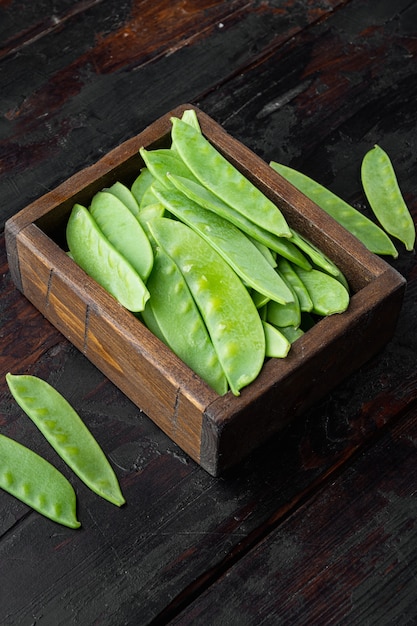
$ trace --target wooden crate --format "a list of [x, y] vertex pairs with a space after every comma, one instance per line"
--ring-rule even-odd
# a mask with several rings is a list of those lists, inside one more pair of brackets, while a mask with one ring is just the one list
[[307, 408], [324, 396], [342, 380], [378, 352], [393, 334], [401, 305], [405, 286], [405, 279], [384, 261], [367, 251], [363, 245], [247, 148], [227, 134], [217, 123], [197, 109], [198, 117], [204, 134], [223, 154], [281, 208], [289, 224], [316, 245], [338, 265], [348, 280], [353, 294], [347, 311], [322, 320], [294, 343], [286, 359], [268, 359], [257, 379], [236, 397], [229, 393], [221, 398], [135, 318], [70, 259], [65, 252], [65, 226], [74, 202], [88, 205], [94, 193], [119, 180], [130, 186], [143, 164], [138, 151], [141, 146], [151, 148], [169, 146], [172, 115], [180, 117], [185, 108], [196, 108], [185, 104], [166, 114], [140, 133], [107, 154], [94, 165], [80, 172], [12, 217], [6, 224], [6, 241], [10, 271], [17, 287], [52, 324], [58, 329], [166, 433], [176, 443], [209, 473], [215, 476], [236, 463]]

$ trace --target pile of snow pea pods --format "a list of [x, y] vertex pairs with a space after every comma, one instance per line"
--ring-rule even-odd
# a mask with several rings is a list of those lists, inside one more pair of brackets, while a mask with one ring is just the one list
[[71, 257], [139, 319], [221, 396], [230, 389], [235, 396], [256, 378], [267, 358], [284, 358], [288, 353], [292, 343], [320, 317], [343, 312], [349, 306], [349, 287], [339, 268], [319, 250], [290, 228], [280, 209], [273, 203], [218, 151], [203, 134], [195, 110], [186, 110], [181, 118], [172, 118], [171, 147], [152, 150], [140, 149], [144, 165], [130, 188], [119, 182], [94, 194], [90, 206], [74, 205], [67, 226], [67, 243]]
[[[116, 476], [101, 448], [82, 420], [65, 398], [47, 382], [37, 377], [29, 375], [14, 375], [7, 373], [6, 380], [12, 396], [71, 470], [95, 493], [117, 506], [123, 505], [125, 501]], [[38, 512], [56, 522], [71, 528], [79, 528], [81, 524], [77, 518], [76, 509], [76, 496], [73, 486], [57, 468], [28, 447], [4, 435], [0, 435], [0, 487], [25, 503]]]

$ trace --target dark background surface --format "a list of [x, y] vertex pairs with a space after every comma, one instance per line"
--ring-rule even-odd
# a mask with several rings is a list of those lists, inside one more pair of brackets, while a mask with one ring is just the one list
[[[112, 461], [128, 503], [121, 510], [97, 497], [73, 477], [82, 529], [73, 531], [42, 517], [0, 490], [0, 621], [1, 625], [121, 624], [374, 624], [411, 625], [417, 622], [417, 525], [416, 521], [417, 419], [416, 258], [399, 244], [399, 258], [390, 262], [409, 282], [396, 334], [385, 349], [313, 408], [239, 466], [216, 480], [195, 464], [40, 315], [15, 288], [9, 276], [2, 233], [0, 237], [1, 271], [0, 328], [0, 431], [39, 451], [69, 477], [70, 473], [10, 397], [4, 377], [7, 371], [40, 375], [60, 390], [79, 412]], [[360, 164], [365, 152], [377, 142], [389, 153], [411, 213], [417, 218], [417, 2], [405, 0], [193, 1], [86, 0], [82, 2], [0, 0], [0, 214], [2, 231], [6, 219], [183, 101], [196, 104], [266, 161], [275, 160], [302, 169], [369, 215], [360, 181]]]

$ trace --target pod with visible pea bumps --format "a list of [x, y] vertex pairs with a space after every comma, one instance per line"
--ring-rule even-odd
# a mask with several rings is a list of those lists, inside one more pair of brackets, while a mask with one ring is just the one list
[[256, 378], [262, 367], [265, 355], [265, 337], [262, 323], [254, 303], [239, 277], [222, 258], [204, 239], [183, 223], [165, 218], [157, 218], [149, 222], [150, 230], [156, 242], [177, 264], [187, 283], [204, 320], [233, 394], [239, 395], [240, 390]]
[[117, 251], [100, 230], [90, 212], [83, 205], [76, 204], [73, 208], [67, 226], [66, 233], [69, 250], [75, 262], [89, 275], [94, 279], [126, 308], [134, 312], [142, 311], [149, 296], [149, 293], [142, 279], [127, 260]]
[[284, 304], [293, 300], [292, 293], [286, 284], [260, 251], [242, 231], [225, 219], [195, 203], [176, 190], [167, 190], [162, 187], [155, 186], [154, 191], [156, 195], [167, 210], [189, 226], [208, 242], [226, 261], [242, 279], [245, 284], [250, 286], [258, 292], [276, 301]]
[[153, 260], [153, 252], [150, 242], [139, 221], [119, 198], [111, 192], [101, 191], [93, 196], [91, 203], [90, 212], [101, 231], [118, 252], [129, 262], [143, 280], [145, 282], [152, 268]]
[[388, 154], [380, 146], [376, 145], [367, 152], [362, 162], [361, 173], [363, 187], [368, 201], [375, 215], [382, 226], [388, 233], [402, 242], [408, 251], [412, 251], [414, 247], [416, 234], [415, 226], [399, 187], [395, 172]]
[[121, 506], [125, 501], [120, 489], [118, 481], [111, 466], [99, 445], [77, 413], [62, 395], [47, 382], [37, 377], [29, 375], [14, 375], [7, 373], [6, 378], [10, 390], [15, 400], [42, 433], [54, 449], [81, 480], [95, 493], [116, 505]]
[[281, 237], [291, 237], [290, 229], [281, 211], [246, 177], [236, 168], [198, 131], [190, 125], [177, 118], [172, 118], [172, 139], [176, 149], [187, 166], [198, 180], [212, 192], [237, 211], [266, 230], [272, 232]]
[[228, 388], [227, 381], [200, 313], [190, 292], [185, 279], [173, 260], [160, 248], [155, 253], [154, 265], [147, 284], [151, 296], [142, 313], [142, 318], [149, 329], [165, 343], [196, 373], [220, 395], [226, 394]]
[[76, 497], [74, 489], [67, 479], [50, 463], [27, 447], [8, 437], [0, 434], [0, 487], [46, 517], [56, 522], [71, 528], [77, 528], [81, 525], [76, 516]]

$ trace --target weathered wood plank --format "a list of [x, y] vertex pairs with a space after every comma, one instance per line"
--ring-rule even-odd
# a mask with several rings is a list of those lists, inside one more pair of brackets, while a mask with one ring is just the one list
[[[233, 567], [222, 572], [221, 578], [185, 610], [169, 623], [184, 626], [197, 623], [258, 625], [263, 624], [411, 624], [417, 619], [415, 566], [417, 555], [416, 491], [417, 485], [417, 412], [413, 409], [405, 416], [371, 448], [359, 454], [336, 480], [324, 486], [305, 504], [301, 506]], [[170, 616], [168, 611], [153, 623], [166, 623]]]
[[0, 109], [3, 117], [0, 133], [0, 190], [1, 202], [0, 225], [11, 215], [85, 166], [95, 161], [104, 153], [141, 130], [155, 119], [183, 102], [190, 102], [242, 70], [246, 65], [303, 28], [313, 21], [331, 12], [343, 0], [332, 0], [315, 9], [304, 2], [276, 8], [274, 2], [261, 3], [243, 0], [231, 2], [197, 1], [167, 3], [161, 0], [157, 2], [134, 2], [130, 10], [106, 3], [99, 3], [63, 22], [60, 31], [53, 31], [0, 61], [0, 72], [4, 79]]

